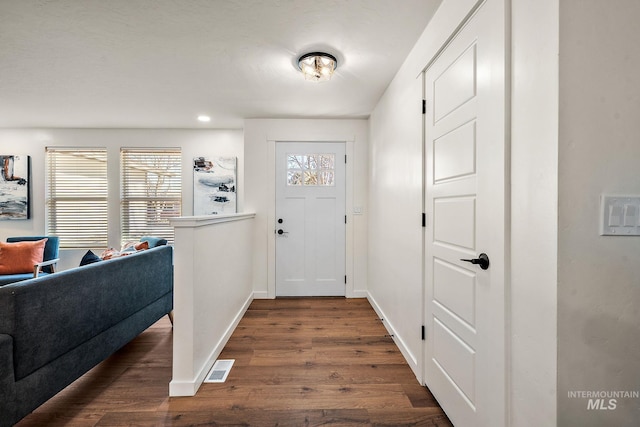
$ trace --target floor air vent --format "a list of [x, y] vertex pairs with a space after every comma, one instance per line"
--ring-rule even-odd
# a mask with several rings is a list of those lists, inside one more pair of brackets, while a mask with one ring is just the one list
[[207, 383], [221, 383], [225, 382], [228, 375], [235, 361], [233, 358], [228, 360], [217, 360], [214, 364], [207, 376], [204, 382]]

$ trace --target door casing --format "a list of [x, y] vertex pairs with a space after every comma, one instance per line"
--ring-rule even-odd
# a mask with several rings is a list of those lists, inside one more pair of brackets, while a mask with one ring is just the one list
[[357, 160], [354, 155], [355, 138], [353, 134], [328, 135], [306, 136], [288, 135], [268, 137], [266, 142], [268, 154], [266, 159], [268, 167], [268, 190], [266, 196], [270, 202], [266, 220], [268, 233], [267, 240], [267, 294], [254, 294], [254, 298], [267, 298], [271, 299], [276, 297], [276, 236], [273, 224], [276, 224], [276, 142], [345, 142], [347, 156], [346, 173], [346, 198], [345, 202], [347, 219], [346, 229], [345, 266], [347, 281], [345, 292], [347, 298], [367, 298], [367, 291], [356, 290], [357, 286], [354, 275], [354, 222], [353, 217], [354, 195], [354, 167]]

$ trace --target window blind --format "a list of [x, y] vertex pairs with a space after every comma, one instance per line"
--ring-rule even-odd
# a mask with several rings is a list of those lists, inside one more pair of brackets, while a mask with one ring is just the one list
[[72, 148], [46, 147], [47, 170], [46, 226], [48, 234], [59, 236], [61, 248], [106, 248], [108, 232], [107, 197], [108, 190], [107, 171], [107, 152], [105, 148], [80, 149]]
[[169, 223], [169, 218], [181, 216], [181, 149], [153, 149], [121, 148], [121, 218], [122, 242], [137, 241], [142, 235], [151, 235], [167, 239], [172, 244], [174, 237], [173, 227]]

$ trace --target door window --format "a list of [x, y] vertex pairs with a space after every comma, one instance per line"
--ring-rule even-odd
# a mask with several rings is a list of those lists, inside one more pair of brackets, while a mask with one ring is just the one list
[[335, 154], [315, 154], [287, 154], [287, 186], [335, 186]]

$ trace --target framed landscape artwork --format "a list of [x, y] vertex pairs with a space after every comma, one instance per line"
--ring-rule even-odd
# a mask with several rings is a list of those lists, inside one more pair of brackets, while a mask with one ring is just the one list
[[30, 157], [21, 155], [0, 155], [0, 220], [30, 219], [29, 189], [30, 181]]
[[211, 215], [236, 213], [236, 166], [237, 162], [236, 157], [196, 157], [193, 162], [194, 180], [193, 189], [194, 187], [194, 204], [193, 215]]

